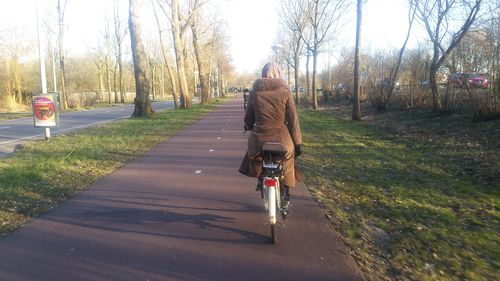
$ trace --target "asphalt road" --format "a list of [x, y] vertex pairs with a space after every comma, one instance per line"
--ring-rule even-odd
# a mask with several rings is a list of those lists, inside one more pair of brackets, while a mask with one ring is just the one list
[[237, 170], [246, 148], [247, 136], [242, 134], [243, 112], [241, 98], [222, 106], [185, 130], [154, 148], [142, 157], [127, 164], [107, 177], [100, 180], [78, 195], [16, 231], [0, 239], [0, 280], [18, 281], [35, 280], [90, 280], [94, 281], [105, 280], [194, 280], [241, 281], [272, 280], [303, 281], [316, 280], [360, 281], [365, 280], [353, 259], [321, 209], [311, 198], [305, 186], [301, 185], [291, 190], [291, 214], [283, 224], [278, 225], [278, 245], [270, 243], [270, 227], [266, 222], [263, 201], [255, 190], [256, 179], [240, 175]]
[[[134, 109], [134, 104], [128, 104], [126, 105], [120, 105], [99, 109], [62, 113], [59, 117], [60, 122], [59, 126], [51, 128], [51, 135], [55, 135], [66, 132], [71, 131], [101, 123], [107, 122], [130, 117]], [[45, 137], [44, 128], [38, 128], [34, 127], [33, 118], [16, 119], [0, 121], [0, 156], [8, 154], [14, 150], [16, 145], [31, 139], [42, 139]], [[152, 102], [153, 109], [158, 111], [163, 110], [170, 109], [174, 106], [171, 100], [166, 102]]]

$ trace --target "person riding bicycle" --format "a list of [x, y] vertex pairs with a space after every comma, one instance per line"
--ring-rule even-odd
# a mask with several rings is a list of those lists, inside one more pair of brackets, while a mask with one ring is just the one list
[[[303, 179], [295, 164], [295, 157], [299, 156], [302, 152], [302, 146], [301, 131], [298, 116], [296, 110], [295, 103], [288, 85], [283, 79], [283, 72], [277, 63], [269, 62], [263, 68], [261, 78], [255, 81], [249, 96], [246, 113], [244, 118], [245, 130], [250, 130], [252, 131], [248, 139], [248, 149], [238, 171], [248, 177], [260, 177], [262, 169], [262, 159], [260, 155], [261, 148], [263, 143], [270, 141], [283, 143], [286, 149], [286, 153], [283, 162], [284, 180], [283, 178], [285, 200], [284, 205], [287, 209], [289, 202], [289, 187], [295, 187], [297, 182]], [[257, 185], [257, 189], [262, 189], [262, 183], [260, 179]]]
[[246, 89], [246, 87], [243, 91], [244, 104], [244, 108], [245, 110], [247, 109], [248, 101], [249, 93], [249, 89]]

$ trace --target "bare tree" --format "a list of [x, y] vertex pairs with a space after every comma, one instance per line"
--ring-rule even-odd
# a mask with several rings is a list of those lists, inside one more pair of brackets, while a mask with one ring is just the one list
[[163, 38], [163, 33], [160, 22], [156, 7], [152, 1], [153, 10], [155, 18], [157, 25], [160, 43], [160, 48], [163, 60], [163, 66], [166, 66], [167, 72], [171, 85], [171, 92], [173, 99], [175, 108], [179, 108], [178, 101], [178, 99], [176, 87], [176, 80], [174, 71], [171, 66], [171, 61], [170, 57], [165, 49], [165, 46]]
[[310, 76], [310, 62], [312, 50], [312, 30], [308, 24], [308, 26], [302, 35], [302, 39], [304, 43], [303, 55], [307, 56], [306, 57], [306, 62], [305, 85], [305, 89], [304, 87], [306, 99], [305, 103], [306, 102], [308, 102], [309, 96], [311, 91]]
[[[121, 103], [125, 102], [125, 92], [123, 88], [123, 58], [122, 60], [123, 52], [123, 42], [126, 36], [128, 31], [127, 26], [123, 22], [120, 16], [119, 2], [115, 0], [114, 5], [114, 22], [115, 56], [116, 62], [118, 69], [118, 85], [120, 95], [119, 95]], [[118, 95], [115, 89], [115, 101], [119, 100], [118, 99]]]
[[398, 57], [396, 65], [394, 67], [391, 71], [389, 79], [389, 92], [386, 98], [383, 102], [381, 109], [387, 109], [388, 104], [394, 92], [397, 79], [403, 58], [404, 53], [406, 49], [406, 46], [409, 40], [414, 21], [416, 14], [416, 8], [414, 2], [419, 0], [409, 0], [408, 19], [408, 28], [405, 40], [403, 44], [398, 53]]
[[[110, 23], [108, 18], [106, 17], [104, 20], [104, 28], [103, 35], [105, 47], [106, 52], [105, 50], [104, 65], [105, 69], [106, 81], [108, 97], [108, 103], [111, 104], [112, 102], [111, 75], [110, 75], [112, 71], [112, 65], [111, 67], [112, 61], [111, 57], [112, 55], [112, 40], [110, 30]], [[115, 91], [115, 95], [116, 97], [116, 93]]]
[[28, 86], [25, 82], [26, 70], [21, 61], [23, 60], [25, 55], [29, 49], [26, 40], [18, 28], [1, 26], [5, 30], [0, 30], [0, 101], [4, 104], [0, 104], [0, 107], [16, 110], [17, 108], [26, 103], [24, 99], [23, 94]]
[[61, 89], [63, 100], [62, 109], [68, 109], [68, 96], [66, 91], [65, 74], [65, 66], [64, 43], [64, 20], [65, 12], [67, 5], [67, 0], [63, 0], [63, 5], [61, 5], [61, 0], [57, 0], [57, 4], [58, 22], [59, 26], [58, 33], [59, 55], [59, 65], [61, 84]]
[[292, 53], [293, 58], [292, 62], [294, 71], [294, 80], [296, 104], [299, 104], [299, 87], [300, 61], [300, 57], [303, 50], [304, 41], [303, 38], [303, 34], [308, 22], [308, 15], [310, 14], [312, 6], [310, 1], [296, 0], [281, 0], [281, 18], [284, 24], [290, 33], [290, 46], [292, 50], [291, 55]]
[[[434, 112], [439, 113], [443, 111], [443, 101], [438, 91], [436, 74], [446, 61], [455, 47], [457, 46], [476, 20], [481, 4], [483, 0], [425, 0], [420, 1], [415, 1], [419, 19], [424, 23], [426, 30], [433, 47], [433, 54], [430, 66], [430, 71], [429, 75], [432, 91]], [[458, 26], [458, 30], [454, 30], [455, 22], [462, 22]]]
[[[491, 56], [492, 58], [490, 64], [491, 74], [492, 74], [494, 97], [497, 103], [500, 99], [500, 15], [496, 15], [498, 16], [492, 19], [491, 18], [491, 23], [487, 30], [487, 34], [488, 41], [491, 46], [492, 52]], [[495, 108], [496, 111], [500, 110], [500, 108]]]
[[153, 99], [153, 100], [156, 99], [156, 94], [157, 90], [156, 86], [157, 72], [157, 58], [158, 54], [156, 53], [154, 44], [151, 45], [153, 45], [150, 51], [148, 52], [147, 53], [147, 57], [150, 74], [150, 92]]
[[386, 52], [377, 52], [371, 59], [370, 64], [365, 62], [365, 67], [370, 65], [372, 75], [368, 75], [370, 94], [368, 95], [371, 102], [379, 111], [383, 111], [387, 109], [395, 91], [400, 89], [400, 70], [402, 65], [404, 53], [409, 40], [416, 13], [415, 7], [413, 3], [414, 0], [409, 0], [408, 17], [408, 27], [405, 39], [400, 49], [396, 51]]
[[141, 37], [141, 29], [139, 15], [139, 4], [140, 0], [129, 0], [129, 27], [134, 67], [134, 74], [136, 86], [136, 96], [134, 100], [135, 108], [132, 117], [150, 117], [154, 112], [151, 106], [149, 82], [146, 74], [147, 60]]
[[212, 92], [218, 100], [219, 95], [220, 85], [218, 76], [219, 70], [218, 71], [220, 58], [226, 56], [223, 50], [227, 50], [227, 46], [224, 43], [228, 40], [225, 36], [224, 27], [222, 23], [218, 22], [213, 25], [210, 36], [210, 44], [207, 45], [206, 51], [208, 55], [208, 83], [207, 87], [209, 91], [209, 96], [212, 96]]
[[205, 31], [202, 29], [203, 25], [200, 8], [195, 10], [190, 24], [192, 33], [192, 38], [195, 57], [198, 70], [198, 80], [200, 84], [201, 96], [201, 104], [207, 104], [210, 100], [209, 90], [208, 85], [208, 74], [207, 70], [206, 63], [203, 59], [203, 51], [204, 47], [202, 41], [202, 36], [204, 35]]
[[489, 68], [491, 63], [494, 45], [489, 42], [488, 33], [479, 30], [474, 32], [470, 32], [464, 36], [463, 40], [458, 45], [450, 57], [455, 69], [460, 72], [488, 73], [492, 73]]
[[[52, 81], [48, 81], [54, 92], [58, 91], [57, 90], [57, 76], [56, 71], [57, 67], [56, 65], [57, 47], [52, 44], [55, 40], [57, 43], [57, 38], [54, 40], [53, 36], [58, 37], [58, 32], [53, 29], [54, 24], [51, 20], [51, 16], [46, 16], [43, 21], [43, 28], [46, 35], [47, 45], [46, 43], [47, 49], [47, 53], [50, 58], [51, 63], [50, 63], [52, 70]], [[49, 14], [49, 10], [45, 13]]]
[[202, 0], [193, 0], [185, 13], [181, 12], [178, 0], [167, 1], [170, 7], [170, 13], [168, 13], [163, 2], [159, 1], [160, 6], [167, 17], [170, 21], [172, 28], [172, 33], [177, 67], [177, 71], [180, 94], [180, 108], [185, 109], [191, 109], [192, 105], [191, 97], [188, 90], [186, 75], [186, 51], [185, 47], [186, 33], [192, 18], [194, 12], [199, 8], [202, 3]]
[[357, 13], [356, 36], [355, 54], [354, 61], [354, 94], [352, 104], [353, 102], [352, 115], [352, 120], [361, 120], [360, 94], [360, 71], [361, 57], [360, 53], [361, 35], [362, 11], [362, 4], [363, 0], [357, 0]]
[[312, 76], [313, 106], [314, 110], [318, 108], [318, 103], [316, 91], [316, 85], [317, 63], [318, 55], [324, 43], [330, 41], [338, 31], [341, 24], [341, 18], [344, 16], [350, 2], [346, 0], [311, 0], [312, 7], [309, 17], [309, 22], [312, 28], [313, 36], [312, 44], [313, 68]]
[[93, 61], [96, 68], [98, 77], [99, 85], [99, 99], [102, 99], [103, 93], [105, 92], [104, 83], [105, 59], [105, 55], [97, 49], [94, 53]]
[[429, 99], [430, 91], [429, 79], [428, 79], [430, 56], [427, 50], [424, 46], [419, 45], [414, 49], [409, 50], [405, 58], [405, 62], [403, 66], [409, 81], [409, 86], [407, 90], [402, 93], [399, 97], [402, 103], [402, 108], [409, 109], [420, 108], [426, 106]]

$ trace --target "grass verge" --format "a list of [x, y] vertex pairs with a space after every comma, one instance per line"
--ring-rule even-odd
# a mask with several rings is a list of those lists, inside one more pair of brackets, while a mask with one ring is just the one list
[[306, 178], [306, 183], [312, 194], [325, 208], [332, 223], [341, 234], [369, 279], [374, 280], [500, 280], [500, 222], [500, 122], [473, 123], [467, 120], [453, 117], [431, 117], [426, 113], [403, 113], [399, 115], [374, 116], [362, 122], [354, 122], [343, 116], [338, 116], [339, 108], [320, 111], [305, 110], [300, 113], [305, 150], [301, 162]]
[[10, 158], [0, 159], [0, 234], [5, 234], [52, 208], [59, 202], [71, 197], [74, 193], [87, 187], [99, 178], [109, 174], [125, 163], [143, 154], [155, 145], [169, 137], [199, 119], [215, 107], [194, 105], [192, 110], [169, 110], [155, 114], [154, 118], [148, 119], [137, 118], [124, 120], [88, 128], [75, 133], [53, 137], [49, 142], [41, 141], [28, 142]]
[[[86, 106], [81, 106], [70, 108], [63, 110], [59, 109], [59, 113], [71, 112], [87, 110], [91, 110], [111, 107], [118, 106], [128, 105], [132, 105], [133, 103], [134, 102], [118, 103], [114, 103], [100, 102], [92, 105]], [[28, 112], [0, 112], [0, 121], [5, 120], [16, 119], [20, 118], [33, 117], [33, 113], [30, 111], [26, 111]], [[30, 110], [32, 109], [27, 108]]]

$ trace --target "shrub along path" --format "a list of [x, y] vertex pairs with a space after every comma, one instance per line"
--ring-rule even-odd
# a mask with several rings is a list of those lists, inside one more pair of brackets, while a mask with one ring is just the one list
[[274, 246], [269, 242], [270, 227], [266, 224], [262, 200], [254, 190], [255, 180], [238, 174], [237, 169], [246, 147], [246, 135], [242, 135], [242, 99], [237, 99], [220, 107], [195, 124], [149, 151], [144, 156], [125, 165], [110, 175], [101, 179], [77, 196], [0, 240], [0, 280], [239, 280], [365, 280], [348, 251], [331, 227], [323, 212], [312, 200], [303, 186], [292, 191], [291, 216], [278, 229], [278, 245]]

